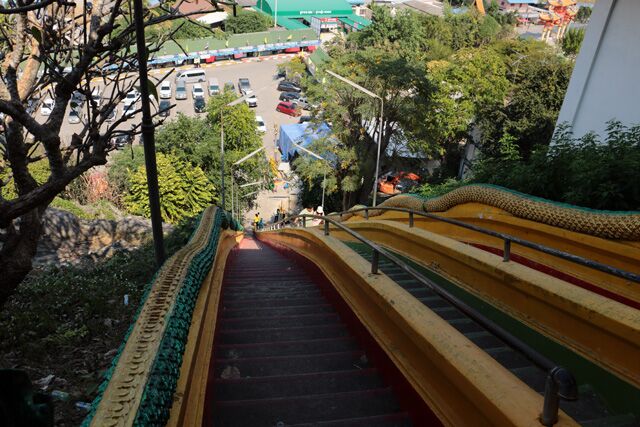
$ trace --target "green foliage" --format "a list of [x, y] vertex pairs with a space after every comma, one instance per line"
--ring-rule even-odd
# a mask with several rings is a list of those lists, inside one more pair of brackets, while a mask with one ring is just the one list
[[637, 184], [637, 175], [640, 168], [640, 126], [626, 127], [615, 121], [609, 123], [606, 140], [602, 141], [591, 133], [576, 140], [566, 128], [559, 129], [551, 146], [540, 146], [528, 159], [511, 155], [485, 157], [473, 167], [474, 181], [495, 184], [533, 195], [553, 200], [596, 209], [623, 210], [640, 210], [640, 188]]
[[440, 184], [432, 184], [426, 183], [419, 187], [416, 192], [422, 196], [427, 198], [436, 197], [447, 193], [465, 185], [469, 184], [469, 182], [465, 180], [459, 180], [451, 178], [445, 181]]
[[225, 21], [225, 31], [232, 34], [259, 32], [268, 30], [269, 28], [273, 26], [273, 21], [271, 17], [263, 13], [258, 12], [240, 11], [235, 17], [231, 16]]
[[108, 171], [109, 182], [116, 190], [118, 194], [123, 195], [129, 193], [130, 185], [129, 180], [129, 176], [141, 166], [144, 165], [144, 148], [138, 145], [134, 146], [127, 146], [125, 150], [115, 153]]
[[494, 49], [502, 56], [507, 68], [506, 76], [509, 80], [510, 92], [503, 105], [496, 104], [480, 109], [477, 115], [477, 122], [481, 130], [481, 144], [483, 152], [488, 155], [497, 155], [502, 149], [502, 141], [513, 140], [520, 156], [527, 158], [535, 147], [548, 145], [552, 137], [556, 122], [570, 78], [573, 66], [571, 62], [558, 55], [546, 44], [534, 41], [506, 41], [495, 45]]
[[297, 80], [298, 81], [302, 79], [306, 75], [307, 70], [306, 65], [302, 58], [298, 56], [296, 56], [289, 61], [284, 63], [278, 64], [278, 72], [286, 72], [287, 79]]
[[585, 32], [584, 28], [571, 28], [566, 31], [563, 38], [561, 46], [563, 51], [566, 55], [573, 56], [577, 55], [579, 51], [584, 38]]
[[[196, 215], [213, 201], [214, 189], [201, 168], [189, 164], [181, 160], [176, 156], [159, 153], [157, 159], [161, 212], [163, 220], [172, 223], [176, 223], [187, 217]], [[129, 211], [134, 214], [149, 217], [150, 213], [145, 167], [139, 167], [130, 177], [130, 193], [125, 196], [125, 203]]]
[[[88, 265], [61, 267], [57, 266], [35, 271], [25, 280], [0, 312], [0, 353], [15, 352], [19, 359], [33, 367], [42, 361], [47, 366], [56, 366], [55, 374], [70, 381], [79, 376], [76, 365], [65, 367], [63, 358], [82, 349], [87, 349], [91, 357], [101, 356], [105, 351], [118, 347], [132, 319], [144, 290], [144, 286], [152, 277], [156, 269], [153, 247], [150, 243], [134, 251], [118, 253], [106, 261]], [[194, 222], [190, 220], [183, 223], [164, 240], [169, 256], [186, 243], [194, 227]], [[91, 348], [96, 346], [96, 342], [100, 343], [99, 354], [92, 354]], [[124, 294], [129, 295], [129, 305], [122, 304]], [[105, 319], [112, 319], [114, 324], [105, 324]]]
[[500, 11], [500, 8], [496, 0], [492, 0], [487, 10], [487, 14], [496, 20], [500, 25], [505, 26], [515, 26], [517, 23], [517, 18], [516, 14], [512, 12], [508, 12], [504, 13]]
[[[34, 178], [38, 185], [40, 185], [46, 182], [51, 174], [48, 161], [45, 159], [29, 164], [28, 168], [31, 175]], [[8, 168], [0, 170], [0, 178], [3, 181], [7, 181], [7, 184], [1, 188], [1, 193], [3, 198], [10, 200], [18, 197], [18, 195], [15, 187], [15, 183], [13, 179], [8, 179], [11, 175], [10, 169]]]
[[582, 23], [587, 23], [592, 13], [592, 7], [584, 6], [580, 6], [576, 15], [576, 21]]
[[[226, 199], [231, 200], [230, 175], [233, 163], [261, 146], [262, 142], [255, 125], [255, 115], [244, 102], [229, 108], [224, 106], [237, 98], [231, 93], [224, 93], [210, 98], [207, 118], [192, 118], [179, 114], [176, 119], [164, 125], [156, 134], [158, 151], [179, 157], [183, 161], [201, 168], [217, 190], [214, 194], [214, 199], [220, 199], [221, 177], [220, 138], [221, 134], [220, 123], [220, 113], [222, 109], [224, 122], [225, 140], [225, 161]], [[246, 183], [268, 178], [268, 168], [264, 155], [257, 155], [244, 163], [235, 173], [236, 182]], [[250, 203], [256, 198], [243, 198], [243, 202]]]

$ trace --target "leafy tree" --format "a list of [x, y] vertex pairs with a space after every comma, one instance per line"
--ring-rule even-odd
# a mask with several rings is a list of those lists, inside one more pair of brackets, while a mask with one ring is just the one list
[[483, 152], [487, 155], [501, 156], [502, 144], [511, 140], [520, 157], [527, 158], [536, 147], [549, 144], [572, 72], [572, 63], [556, 53], [546, 44], [535, 41], [507, 41], [494, 45], [494, 49], [502, 56], [507, 67], [506, 75], [510, 84], [509, 93], [502, 105], [495, 104], [483, 109], [479, 115], [477, 122], [481, 130], [480, 140]]
[[[164, 125], [156, 135], [158, 151], [177, 156], [184, 161], [201, 168], [216, 188], [215, 197], [220, 200], [221, 179], [220, 174], [221, 167], [220, 148], [220, 111], [223, 111], [225, 138], [225, 179], [226, 199], [231, 200], [231, 176], [232, 164], [246, 155], [262, 146], [261, 137], [257, 134], [254, 112], [244, 103], [230, 107], [222, 107], [235, 99], [235, 94], [226, 93], [210, 98], [208, 106], [207, 118], [189, 117], [178, 113], [177, 119]], [[236, 182], [245, 183], [269, 179], [269, 169], [264, 155], [256, 155], [234, 171]], [[243, 198], [243, 202], [250, 203], [256, 198]]]
[[584, 38], [585, 32], [584, 28], [571, 28], [566, 31], [563, 38], [561, 46], [564, 53], [569, 56], [576, 56], [579, 51]]
[[225, 31], [234, 34], [245, 33], [260, 32], [268, 30], [269, 28], [273, 26], [273, 21], [271, 17], [263, 13], [242, 11], [238, 13], [236, 17], [230, 16], [225, 22]]
[[[3, 18], [0, 22], [0, 43], [5, 57], [0, 66], [0, 111], [3, 115], [0, 121], [0, 173], [3, 177], [0, 186], [15, 185], [16, 197], [9, 199], [0, 196], [0, 236], [2, 243], [0, 250], [0, 270], [4, 278], [0, 283], [0, 305], [4, 302], [30, 270], [42, 230], [43, 213], [56, 196], [64, 191], [68, 184], [95, 166], [106, 164], [109, 152], [113, 149], [110, 140], [124, 119], [120, 118], [112, 123], [107, 123], [108, 112], [125, 98], [126, 93], [139, 83], [135, 78], [117, 79], [117, 84], [96, 81], [107, 71], [119, 75], [137, 63], [135, 28], [131, 18], [132, 0], [124, 0], [109, 8], [94, 2], [91, 10], [82, 11], [82, 5], [76, 5], [75, 13], [70, 12], [72, 5], [62, 0], [7, 2], [2, 9]], [[87, 118], [69, 141], [62, 141], [61, 130], [73, 93], [79, 91], [89, 100], [94, 87], [110, 85], [113, 90], [104, 91], [105, 98], [101, 104], [86, 101], [82, 112]], [[180, 18], [167, 4], [162, 3], [151, 11], [146, 7], [143, 25], [147, 28]], [[48, 163], [50, 174], [46, 181], [38, 183], [28, 166], [41, 158]], [[47, 118], [34, 120], [32, 107], [39, 108], [42, 101], [50, 97], [56, 104]], [[163, 39], [157, 42], [148, 41], [150, 53], [162, 49]], [[130, 133], [140, 133], [139, 126]]]
[[580, 6], [576, 15], [576, 21], [582, 23], [587, 23], [592, 13], [592, 7], [584, 6]]
[[[214, 189], [203, 171], [199, 167], [191, 165], [181, 160], [176, 156], [159, 153], [157, 158], [161, 211], [163, 218], [171, 223], [177, 223], [185, 218], [197, 215], [207, 206], [214, 201]], [[130, 175], [130, 192], [125, 198], [125, 204], [131, 213], [148, 217], [150, 213], [146, 175], [146, 168], [142, 166]]]
[[286, 74], [287, 78], [299, 81], [308, 73], [306, 73], [307, 69], [304, 61], [301, 57], [297, 56], [288, 61], [283, 63], [278, 64], [278, 71]]
[[[374, 179], [379, 123], [380, 101], [358, 91], [328, 75], [322, 75], [323, 83], [310, 83], [307, 92], [309, 96], [322, 104], [323, 120], [331, 122], [335, 142], [326, 147], [336, 156], [336, 167], [332, 171], [332, 179], [336, 180], [336, 191], [341, 192], [343, 208], [347, 208], [356, 203], [364, 203], [370, 195]], [[369, 47], [354, 52], [346, 49], [345, 45], [335, 45], [329, 53], [333, 58], [329, 65], [332, 70], [384, 98], [384, 115], [382, 119], [382, 138], [381, 150], [383, 163], [386, 148], [394, 137], [398, 137], [402, 129], [421, 125], [415, 118], [415, 111], [419, 103], [423, 101], [422, 93], [428, 90], [428, 83], [418, 64], [411, 59], [402, 57], [402, 52], [391, 47]], [[307, 180], [316, 178], [321, 172], [316, 170], [313, 175], [304, 176]]]

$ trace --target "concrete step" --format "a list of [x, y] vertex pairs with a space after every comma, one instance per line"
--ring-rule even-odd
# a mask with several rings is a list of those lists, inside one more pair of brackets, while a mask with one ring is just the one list
[[215, 425], [230, 427], [262, 426], [266, 427], [312, 423], [385, 415], [394, 412], [399, 412], [399, 406], [390, 388], [380, 388], [371, 390], [294, 397], [216, 402], [213, 411]]
[[215, 384], [217, 392], [216, 396], [218, 400], [223, 401], [305, 396], [375, 389], [383, 387], [383, 383], [375, 369], [351, 369], [353, 370], [333, 371], [288, 375], [261, 377], [233, 379], [216, 379]]
[[354, 352], [328, 353], [311, 355], [306, 354], [300, 355], [235, 359], [215, 359], [215, 378], [222, 378], [239, 375], [241, 378], [291, 375], [322, 372], [339, 371], [358, 369], [364, 369], [368, 367], [368, 360], [363, 351]]

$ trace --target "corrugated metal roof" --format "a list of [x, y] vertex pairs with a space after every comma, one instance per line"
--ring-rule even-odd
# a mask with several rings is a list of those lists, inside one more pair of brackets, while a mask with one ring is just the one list
[[[351, 5], [345, 0], [277, 0], [277, 12], [278, 16], [318, 16], [322, 15], [326, 16], [343, 15], [352, 13]], [[274, 15], [276, 0], [261, 0], [257, 2], [256, 7], [262, 10], [266, 13], [272, 16]]]

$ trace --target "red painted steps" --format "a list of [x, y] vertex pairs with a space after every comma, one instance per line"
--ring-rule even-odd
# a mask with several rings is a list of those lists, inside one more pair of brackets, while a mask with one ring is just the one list
[[412, 425], [410, 418], [400, 405], [392, 388], [385, 384], [378, 371], [347, 327], [318, 284], [295, 262], [253, 239], [246, 239], [231, 253], [226, 267], [214, 345], [214, 357], [210, 372], [208, 398], [210, 405], [205, 424], [218, 427], [251, 426], [324, 426], [329, 427], [352, 426], [384, 427]]

